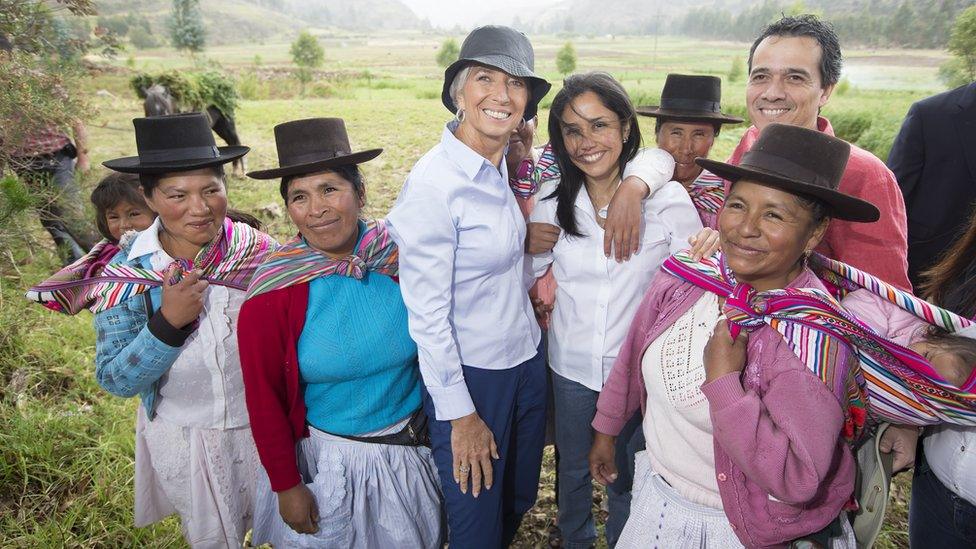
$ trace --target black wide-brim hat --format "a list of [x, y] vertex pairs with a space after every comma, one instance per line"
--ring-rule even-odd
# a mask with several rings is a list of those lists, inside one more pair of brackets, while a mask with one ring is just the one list
[[457, 113], [457, 107], [450, 93], [450, 88], [457, 74], [468, 65], [483, 65], [500, 70], [512, 76], [526, 79], [529, 85], [530, 97], [523, 114], [524, 120], [531, 120], [537, 113], [538, 104], [551, 88], [551, 84], [534, 72], [534, 51], [527, 37], [522, 33], [509, 27], [489, 25], [476, 28], [465, 38], [459, 54], [459, 58], [446, 69], [442, 91], [442, 103], [453, 113]]
[[661, 104], [657, 106], [641, 106], [636, 109], [638, 114], [652, 117], [667, 118], [685, 121], [698, 121], [725, 124], [738, 124], [745, 120], [721, 112], [721, 79], [713, 76], [668, 74], [661, 96]]
[[210, 126], [208, 117], [200, 112], [179, 114], [133, 119], [138, 155], [114, 159], [103, 162], [103, 166], [119, 172], [142, 174], [158, 174], [191, 170], [224, 164], [240, 158], [249, 152], [249, 146], [233, 146], [217, 147]]
[[253, 179], [272, 179], [291, 176], [310, 174], [344, 165], [354, 165], [368, 161], [380, 155], [383, 149], [374, 149], [352, 152], [343, 119], [339, 118], [312, 118], [292, 121], [274, 126], [275, 139], [279, 163], [279, 168], [253, 171], [246, 174]]
[[754, 146], [743, 155], [739, 166], [699, 157], [695, 163], [716, 175], [733, 182], [743, 179], [779, 189], [789, 193], [805, 196], [821, 201], [828, 206], [832, 218], [856, 222], [876, 222], [880, 217], [879, 209], [871, 203], [838, 191], [839, 184], [844, 174], [850, 154], [850, 146], [847, 142], [818, 131], [796, 126], [773, 123], [764, 128]]

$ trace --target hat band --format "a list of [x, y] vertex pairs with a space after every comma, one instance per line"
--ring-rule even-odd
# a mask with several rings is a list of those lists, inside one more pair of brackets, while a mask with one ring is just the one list
[[319, 150], [314, 152], [296, 155], [285, 158], [279, 158], [279, 164], [284, 167], [313, 163], [314, 162], [332, 160], [342, 156], [346, 156], [352, 153], [344, 150], [332, 151]]
[[720, 112], [720, 102], [714, 101], [701, 100], [682, 98], [661, 98], [660, 109], [666, 109], [715, 112]]
[[798, 164], [789, 159], [762, 151], [753, 150], [744, 154], [739, 165], [742, 168], [751, 168], [771, 173], [789, 179], [831, 190], [836, 190], [836, 185], [831, 185], [831, 180], [819, 173]]
[[139, 151], [139, 157], [141, 162], [152, 163], [171, 162], [176, 161], [218, 158], [220, 155], [217, 145], [207, 146], [173, 148], [143, 151]]

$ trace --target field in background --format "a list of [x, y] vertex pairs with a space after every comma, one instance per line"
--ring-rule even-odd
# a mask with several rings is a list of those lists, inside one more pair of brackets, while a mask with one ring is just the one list
[[[94, 338], [88, 313], [70, 319], [27, 304], [21, 297], [23, 290], [55, 267], [47, 237], [34, 217], [23, 218], [34, 228], [40, 245], [2, 247], [14, 253], [17, 267], [0, 272], [0, 547], [178, 546], [182, 544], [176, 520], [170, 519], [150, 529], [132, 528], [132, 470], [134, 399], [120, 400], [99, 389], [93, 379]], [[285, 120], [316, 116], [344, 117], [354, 148], [384, 147], [385, 153], [364, 166], [368, 188], [367, 215], [382, 216], [389, 208], [412, 164], [435, 143], [449, 114], [439, 102], [442, 73], [432, 61], [443, 36], [401, 33], [382, 37], [353, 34], [322, 39], [327, 62], [303, 98], [290, 72], [289, 44], [220, 46], [208, 50], [204, 59], [191, 60], [164, 49], [137, 52], [134, 57], [121, 56], [83, 86], [99, 111], [89, 123], [94, 170], [82, 178], [85, 195], [106, 172], [99, 164], [105, 159], [136, 153], [130, 120], [143, 112], [127, 82], [133, 70], [187, 69], [214, 59], [237, 79], [244, 98], [236, 118], [243, 143], [252, 146], [248, 169], [270, 168], [276, 162], [272, 126]], [[824, 110], [842, 135], [881, 155], [911, 102], [941, 90], [934, 74], [945, 55], [939, 51], [848, 51], [844, 83]], [[597, 37], [573, 39], [578, 55], [577, 71], [606, 70], [621, 79], [638, 104], [655, 103], [667, 72], [726, 75], [734, 57], [747, 58], [748, 44], [699, 42], [672, 38], [651, 39]], [[294, 231], [285, 217], [273, 213], [280, 201], [276, 183], [233, 178], [228, 181], [230, 201], [235, 207], [257, 213], [276, 237], [285, 238]], [[526, 519], [519, 546], [538, 546], [554, 514], [551, 462], [548, 458], [539, 504]], [[880, 547], [907, 547], [904, 477]], [[534, 37], [540, 71], [559, 86], [553, 57], [565, 38]], [[744, 81], [724, 85], [724, 109], [744, 114]], [[724, 129], [711, 156], [725, 159], [745, 127]], [[653, 146], [653, 119], [641, 119], [645, 143]], [[543, 108], [538, 143], [544, 142], [547, 110]]]

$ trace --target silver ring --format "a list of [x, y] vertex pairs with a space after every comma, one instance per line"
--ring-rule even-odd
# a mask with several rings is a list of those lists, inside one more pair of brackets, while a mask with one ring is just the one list
[[470, 470], [470, 466], [468, 465], [463, 465], [463, 464], [459, 466], [459, 472], [465, 474], [467, 474]]

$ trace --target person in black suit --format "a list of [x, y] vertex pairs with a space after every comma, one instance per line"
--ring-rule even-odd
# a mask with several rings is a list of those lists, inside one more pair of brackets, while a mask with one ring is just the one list
[[904, 196], [908, 216], [909, 274], [913, 286], [918, 284], [920, 273], [935, 264], [939, 257], [961, 232], [976, 198], [976, 81], [967, 85], [918, 101], [911, 106], [890, 151], [887, 164], [894, 174]]

